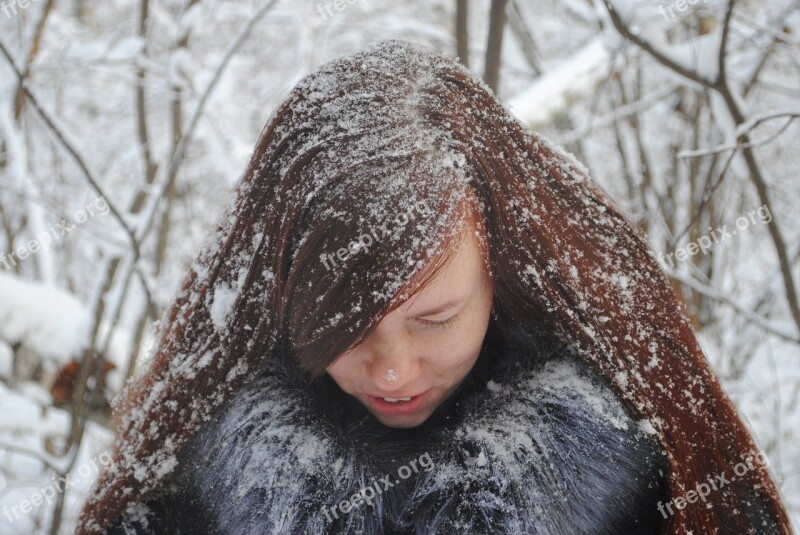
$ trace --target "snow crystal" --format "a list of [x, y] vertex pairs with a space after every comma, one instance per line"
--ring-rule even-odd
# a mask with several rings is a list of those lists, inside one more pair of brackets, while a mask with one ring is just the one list
[[237, 294], [230, 285], [223, 283], [215, 289], [210, 314], [212, 322], [218, 331], [223, 331], [227, 324], [227, 318], [233, 308]]
[[498, 383], [493, 380], [489, 380], [487, 383], [487, 388], [490, 392], [495, 393], [499, 392], [502, 390], [502, 386]]
[[196, 367], [201, 368], [208, 366], [211, 362], [215, 354], [213, 351], [206, 351], [204, 355], [198, 361]]
[[623, 372], [617, 372], [615, 376], [615, 379], [622, 389], [626, 389], [628, 385], [628, 379], [627, 375]]
[[649, 419], [642, 419], [637, 422], [637, 425], [646, 433], [650, 435], [657, 435], [657, 431], [652, 424]]

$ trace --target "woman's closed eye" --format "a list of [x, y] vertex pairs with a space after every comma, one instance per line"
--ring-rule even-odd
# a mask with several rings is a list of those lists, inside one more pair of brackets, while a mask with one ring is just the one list
[[424, 325], [429, 328], [436, 329], [443, 329], [455, 324], [460, 315], [460, 314], [456, 314], [445, 320], [440, 321], [436, 321], [428, 320], [420, 318], [417, 320]]

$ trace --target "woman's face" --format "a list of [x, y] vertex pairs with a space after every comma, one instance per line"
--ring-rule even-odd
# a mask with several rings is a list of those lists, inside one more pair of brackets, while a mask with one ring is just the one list
[[[326, 369], [342, 390], [358, 399], [379, 421], [390, 427], [409, 428], [422, 424], [465, 378], [477, 360], [488, 325], [492, 301], [491, 281], [484, 267], [478, 243], [473, 231], [462, 241], [458, 252], [425, 288], [399, 307], [387, 314], [363, 343], [345, 353]], [[383, 398], [412, 398], [407, 401], [387, 401]]]

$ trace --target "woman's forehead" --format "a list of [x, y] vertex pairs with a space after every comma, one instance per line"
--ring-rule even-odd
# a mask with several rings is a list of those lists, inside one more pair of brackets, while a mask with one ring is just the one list
[[420, 275], [420, 279], [427, 278], [426, 282], [405, 300], [398, 308], [405, 311], [420, 310], [448, 301], [468, 298], [472, 290], [479, 283], [483, 265], [481, 259], [478, 241], [474, 233], [474, 225], [470, 224], [471, 229], [463, 232], [460, 239], [454, 242], [449, 258], [441, 265], [436, 273], [432, 275], [428, 267], [424, 268]]

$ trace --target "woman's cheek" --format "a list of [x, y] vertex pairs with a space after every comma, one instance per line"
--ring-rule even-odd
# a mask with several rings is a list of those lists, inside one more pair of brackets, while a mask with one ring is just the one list
[[349, 384], [357, 379], [358, 361], [355, 355], [351, 354], [337, 359], [337, 361], [327, 369], [328, 373], [332, 376], [341, 387], [346, 390], [345, 385], [349, 388]]
[[436, 356], [437, 364], [441, 363], [441, 367], [453, 368], [464, 364], [470, 361], [474, 355], [475, 351], [474, 344], [472, 338], [474, 337], [469, 331], [461, 329], [457, 329], [443, 339], [432, 354]]

